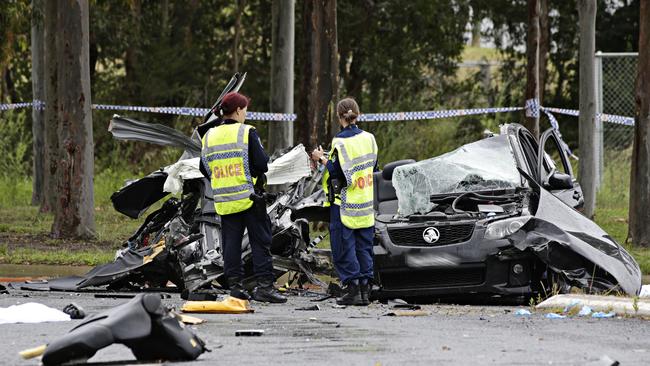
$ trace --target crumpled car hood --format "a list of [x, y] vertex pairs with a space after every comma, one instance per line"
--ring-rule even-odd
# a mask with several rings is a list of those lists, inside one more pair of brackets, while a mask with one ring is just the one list
[[534, 217], [525, 224], [522, 229], [510, 236], [510, 240], [514, 246], [521, 250], [531, 250], [554, 271], [564, 276], [570, 284], [579, 287], [588, 292], [612, 292], [621, 291], [633, 296], [640, 292], [642, 276], [638, 263], [625, 249], [595, 223], [564, 203], [552, 194], [536, 184], [531, 184], [539, 197]]
[[143, 122], [130, 118], [122, 117], [118, 115], [114, 115], [110, 122], [108, 130], [112, 133], [113, 137], [120, 140], [139, 141], [148, 142], [165, 146], [169, 146], [181, 148], [188, 152], [191, 158], [200, 156], [201, 148], [201, 144], [200, 140], [190, 138], [181, 132], [173, 128], [163, 125]]

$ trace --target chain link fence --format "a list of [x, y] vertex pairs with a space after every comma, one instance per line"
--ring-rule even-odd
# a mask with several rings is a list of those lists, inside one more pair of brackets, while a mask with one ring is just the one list
[[[602, 122], [601, 182], [598, 199], [598, 206], [626, 211], [629, 199], [629, 183], [634, 127], [622, 124], [607, 122]], [[634, 94], [637, 71], [637, 53], [603, 53], [599, 52], [596, 54], [597, 112], [624, 116], [633, 117], [635, 112]]]

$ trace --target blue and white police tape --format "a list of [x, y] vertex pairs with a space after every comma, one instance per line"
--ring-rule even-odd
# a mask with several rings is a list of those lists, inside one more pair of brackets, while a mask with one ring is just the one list
[[[604, 122], [619, 124], [630, 126], [634, 126], [635, 122], [634, 118], [625, 116], [616, 115], [601, 113], [597, 113], [595, 118], [600, 118]], [[578, 110], [558, 108], [548, 107], [542, 107], [542, 109], [554, 113], [567, 115], [574, 116], [579, 116], [579, 112]]]
[[358, 117], [357, 121], [369, 122], [392, 121], [424, 120], [446, 118], [473, 115], [509, 112], [523, 110], [523, 107], [499, 107], [495, 108], [481, 108], [467, 109], [445, 110], [420, 111], [410, 112], [371, 113], [362, 114]]
[[0, 111], [4, 111], [8, 110], [24, 108], [29, 108], [33, 106], [33, 102], [26, 102], [24, 103], [18, 103], [4, 104], [0, 104]]
[[[543, 111], [549, 118], [551, 124], [555, 129], [559, 128], [557, 121], [549, 112], [574, 116], [579, 116], [579, 111], [575, 110], [540, 106], [538, 101], [534, 99], [526, 100], [526, 107], [503, 107], [424, 111], [404, 112], [374, 113], [361, 114], [357, 121], [366, 122], [397, 121], [405, 121], [426, 120], [495, 113], [500, 113], [526, 110], [527, 116], [539, 116], [539, 110]], [[209, 109], [193, 107], [156, 107], [100, 104], [93, 104], [92, 108], [97, 110], [126, 111], [180, 115], [199, 117], [208, 113]], [[247, 120], [264, 121], [296, 121], [296, 114], [258, 112], [248, 111]], [[630, 126], [634, 126], [634, 118], [624, 116], [607, 114], [596, 114], [602, 121]], [[44, 102], [36, 100], [33, 102], [0, 104], [0, 111], [32, 107], [43, 108]]]
[[[115, 105], [93, 104], [93, 108], [97, 110], [107, 110], [116, 111], [123, 110], [127, 111], [144, 112], [192, 116], [198, 117], [206, 115], [209, 111], [209, 108], [185, 107], [156, 107], [134, 106]], [[246, 117], [248, 120], [265, 121], [292, 121], [296, 119], [295, 114], [272, 113], [264, 112], [258, 112], [248, 111]]]

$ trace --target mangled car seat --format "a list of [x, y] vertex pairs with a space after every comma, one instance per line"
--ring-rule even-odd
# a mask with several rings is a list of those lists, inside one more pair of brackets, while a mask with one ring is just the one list
[[383, 170], [379, 172], [375, 172], [373, 177], [375, 193], [375, 201], [374, 210], [380, 215], [386, 214], [393, 215], [397, 213], [398, 204], [396, 192], [393, 186], [392, 181], [393, 172], [396, 167], [416, 162], [412, 159], [407, 159], [405, 160], [401, 160], [389, 163], [385, 165]]
[[99, 350], [114, 343], [124, 344], [131, 349], [134, 356], [140, 361], [166, 360], [171, 361], [193, 360], [206, 351], [204, 342], [178, 320], [175, 315], [166, 309], [162, 304], [159, 294], [140, 294], [130, 301], [124, 304], [90, 317], [61, 338], [49, 344], [46, 349], [42, 359], [43, 366], [57, 365], [72, 361], [87, 360]]

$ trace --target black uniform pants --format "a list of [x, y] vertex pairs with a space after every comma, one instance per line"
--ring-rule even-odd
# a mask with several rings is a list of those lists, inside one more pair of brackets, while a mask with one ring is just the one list
[[248, 237], [252, 252], [252, 258], [255, 277], [259, 280], [274, 280], [273, 273], [272, 255], [270, 251], [272, 238], [270, 218], [265, 210], [261, 210], [256, 207], [259, 203], [255, 203], [254, 206], [242, 212], [238, 213], [221, 216], [224, 266], [224, 275], [228, 278], [236, 277], [243, 278], [244, 273], [242, 265], [242, 240], [245, 228], [248, 230]]

